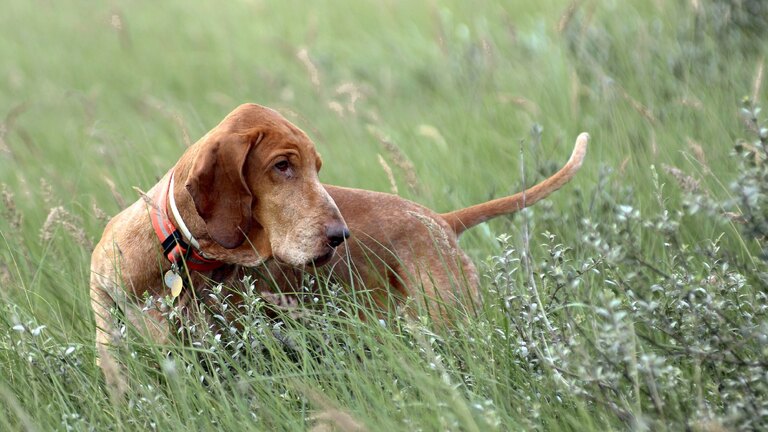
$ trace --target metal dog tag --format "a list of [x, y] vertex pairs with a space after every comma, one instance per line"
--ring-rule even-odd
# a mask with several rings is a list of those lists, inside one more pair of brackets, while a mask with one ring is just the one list
[[180, 294], [183, 287], [183, 280], [179, 274], [175, 270], [171, 269], [166, 272], [164, 276], [164, 282], [167, 287], [171, 289], [171, 293], [173, 298], [177, 298]]

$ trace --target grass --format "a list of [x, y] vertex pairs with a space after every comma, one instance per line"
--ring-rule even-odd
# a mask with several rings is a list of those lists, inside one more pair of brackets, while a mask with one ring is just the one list
[[[0, 300], [0, 426], [8, 430], [295, 430], [335, 425], [342, 430], [604, 430], [608, 429], [691, 430], [759, 429], [768, 423], [765, 235], [761, 119], [750, 123], [756, 104], [766, 106], [764, 20], [760, 2], [716, 0], [693, 2], [339, 2], [230, 2], [226, 6], [175, 1], [96, 5], [82, 1], [48, 3], [11, 0], [0, 16]], [[325, 161], [321, 179], [331, 184], [391, 191], [442, 212], [511, 193], [550, 173], [566, 160], [577, 133], [588, 130], [593, 138], [585, 165], [570, 186], [522, 214], [492, 221], [465, 234], [461, 243], [482, 270], [485, 303], [478, 316], [445, 333], [425, 322], [395, 316], [382, 327], [376, 319], [358, 322], [354, 300], [337, 286], [301, 298], [315, 306], [277, 326], [265, 320], [255, 297], [243, 333], [222, 338], [202, 329], [200, 345], [160, 347], [138, 337], [129, 338], [120, 357], [131, 372], [129, 402], [112, 404], [94, 362], [93, 325], [88, 299], [89, 255], [109, 216], [137, 198], [133, 187], [149, 188], [184, 151], [235, 106], [249, 100], [278, 109], [313, 137]], [[737, 140], [749, 144], [734, 152]]]

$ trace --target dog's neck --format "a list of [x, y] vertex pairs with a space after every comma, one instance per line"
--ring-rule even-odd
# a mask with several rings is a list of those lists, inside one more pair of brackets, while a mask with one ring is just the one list
[[175, 179], [175, 173], [171, 173], [168, 198], [168, 207], [170, 210], [169, 218], [175, 223], [175, 225], [180, 231], [184, 238], [191, 246], [200, 251], [200, 245], [195, 237], [190, 231], [183, 219], [177, 206], [175, 198], [176, 192], [174, 187]]
[[221, 267], [224, 263], [207, 257], [201, 250], [199, 242], [191, 232], [177, 204], [177, 191], [175, 183], [176, 172], [172, 171], [168, 177], [167, 184], [163, 184], [156, 192], [155, 201], [156, 208], [152, 210], [151, 216], [153, 228], [163, 248], [166, 258], [178, 268], [185, 266], [191, 270], [208, 271]]
[[[186, 228], [189, 234], [184, 233], [186, 238], [194, 238], [197, 244], [196, 248], [202, 251], [210, 248], [213, 242], [208, 235], [206, 226], [204, 221], [197, 212], [196, 208], [191, 196], [186, 189], [186, 185], [192, 163], [197, 154], [197, 146], [193, 146], [184, 154], [180, 160], [172, 170], [170, 175], [173, 176], [174, 182], [169, 193], [168, 207], [169, 213], [175, 219], [177, 224], [183, 224]], [[170, 204], [171, 196], [173, 197], [173, 204], [176, 209], [175, 213]]]

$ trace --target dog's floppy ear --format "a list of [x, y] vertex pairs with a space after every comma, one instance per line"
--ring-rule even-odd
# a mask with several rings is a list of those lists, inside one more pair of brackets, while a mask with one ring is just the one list
[[205, 222], [209, 236], [223, 247], [229, 249], [236, 248], [244, 242], [251, 227], [253, 197], [245, 178], [245, 165], [253, 145], [252, 141], [245, 135], [230, 133], [223, 136], [212, 136], [209, 142], [201, 149], [194, 162], [185, 186], [192, 198], [198, 213]]

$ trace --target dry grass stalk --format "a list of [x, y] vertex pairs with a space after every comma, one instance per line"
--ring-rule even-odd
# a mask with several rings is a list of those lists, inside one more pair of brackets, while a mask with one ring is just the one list
[[698, 98], [692, 97], [685, 97], [681, 99], [680, 98], [679, 103], [684, 106], [692, 108], [701, 111], [704, 107], [704, 106], [702, 102]]
[[579, 30], [579, 39], [583, 40], [586, 36], [594, 19], [596, 11], [598, 6], [595, 2], [588, 2], [586, 8], [586, 13], [582, 16], [584, 16], [581, 27]]
[[[743, 140], [739, 140], [738, 143], [744, 150], [749, 153], [755, 165], [759, 165], [763, 163], [765, 159], [764, 152], [748, 142]], [[744, 123], [750, 128], [754, 128], [754, 124], [748, 121]]]
[[112, 218], [106, 212], [99, 207], [98, 206], [94, 200], [92, 203], [92, 210], [93, 214], [97, 219], [98, 220], [102, 222], [107, 222]]
[[5, 141], [5, 135], [6, 137], [8, 131], [7, 127], [4, 123], [0, 123], [0, 152], [5, 153], [9, 153], [11, 152], [9, 147], [8, 146]]
[[160, 100], [147, 95], [142, 101], [144, 106], [150, 109], [158, 112], [165, 117], [171, 119], [173, 122], [179, 129], [182, 135], [182, 140], [185, 146], [186, 147], [190, 147], [193, 143], [190, 137], [189, 131], [182, 115], [177, 111], [171, 108], [166, 104]]
[[694, 140], [690, 137], [686, 137], [687, 144], [693, 153], [698, 162], [702, 165], [707, 172], [711, 171], [708, 164], [706, 159], [706, 155], [701, 144]]
[[339, 102], [335, 101], [331, 101], [329, 102], [328, 103], [328, 108], [330, 109], [340, 117], [343, 118], [345, 114], [345, 112], [344, 108]]
[[51, 184], [47, 182], [46, 178], [40, 178], [40, 189], [42, 198], [45, 205], [49, 208], [57, 206], [59, 203], [53, 191]]
[[389, 181], [391, 193], [398, 195], [399, 193], [392, 169], [387, 163], [385, 159], [379, 154], [377, 154], [378, 160], [380, 165], [381, 165], [385, 172]]
[[624, 173], [628, 164], [628, 163], [630, 160], [631, 159], [630, 156], [626, 156], [622, 161], [619, 167], [619, 173]]
[[388, 140], [381, 140], [381, 142], [384, 147], [390, 154], [393, 160], [393, 163], [401, 169], [405, 175], [407, 184], [411, 190], [415, 192], [419, 190], [419, 183], [415, 168], [413, 164], [403, 153], [396, 144]]
[[701, 13], [701, 5], [700, 0], [691, 0], [691, 5], [693, 9], [694, 13], [699, 14]]
[[124, 15], [121, 11], [115, 10], [110, 17], [110, 24], [113, 29], [117, 32], [119, 40], [120, 40], [121, 48], [125, 50], [130, 49], [132, 44], [131, 39], [125, 19]]
[[579, 110], [580, 106], [579, 101], [579, 97], [582, 92], [582, 85], [579, 78], [578, 74], [575, 70], [571, 72], [571, 81], [569, 99], [571, 110], [572, 116], [577, 117], [579, 116]]
[[381, 124], [381, 117], [375, 109], [367, 109], [365, 113], [365, 118], [374, 124]]
[[[589, 65], [595, 75], [604, 83], [611, 83], [611, 87], [615, 88], [623, 99], [629, 103], [631, 107], [652, 124], [658, 123], [658, 120], [653, 113], [652, 110], [631, 96], [629, 92], [624, 87], [619, 84], [617, 80], [605, 73], [600, 65], [594, 58], [589, 57], [584, 59]], [[589, 25], [595, 11], [595, 6], [591, 5], [588, 10], [586, 19], [583, 22], [581, 34], [578, 39], [583, 39], [589, 30]]]
[[622, 94], [623, 98], [629, 102], [631, 106], [652, 124], [656, 124], [658, 121], [650, 109], [638, 101], [633, 98], [622, 86], [616, 84], [616, 86]]
[[13, 157], [13, 153], [11, 149], [7, 144], [5, 139], [9, 133], [13, 130], [16, 119], [27, 110], [27, 104], [20, 104], [13, 107], [8, 113], [5, 118], [0, 124], [0, 152], [5, 152], [11, 154]]
[[534, 102], [530, 100], [520, 96], [511, 95], [507, 93], [497, 93], [497, 99], [499, 102], [504, 104], [511, 103], [522, 108], [527, 112], [535, 116], [540, 116], [541, 111], [538, 105]]
[[0, 195], [2, 195], [2, 200], [4, 205], [4, 209], [2, 213], [3, 218], [8, 221], [9, 226], [13, 232], [20, 229], [23, 222], [23, 214], [17, 209], [14, 198], [14, 194], [11, 192], [6, 184], [2, 184], [2, 188], [0, 191]]
[[450, 53], [446, 42], [447, 38], [447, 35], [441, 12], [440, 7], [435, 0], [429, 2], [430, 10], [430, 14], [434, 23], [433, 28], [435, 28], [435, 42], [440, 49], [442, 54], [446, 56]]
[[563, 14], [558, 22], [556, 30], [561, 35], [569, 25], [573, 18], [581, 3], [579, 0], [575, 0], [570, 4]]
[[440, 149], [444, 151], [448, 151], [448, 146], [447, 142], [443, 136], [437, 128], [431, 125], [426, 124], [422, 124], [418, 126], [417, 133], [421, 136], [428, 138], [435, 142]]
[[336, 88], [337, 95], [347, 96], [348, 100], [346, 106], [345, 105], [346, 110], [353, 114], [356, 114], [356, 103], [363, 98], [363, 93], [361, 89], [355, 84], [351, 82], [347, 82], [340, 85]]
[[150, 207], [156, 210], [158, 209], [158, 208], [153, 199], [146, 194], [147, 193], [141, 190], [141, 189], [137, 187], [133, 187], [133, 188], [139, 195], [142, 200]]
[[650, 123], [654, 125], [659, 122], [653, 113], [652, 110], [631, 96], [628, 91], [615, 80], [603, 72], [601, 67], [593, 60], [589, 62], [595, 73], [603, 83], [611, 83], [611, 86], [616, 89], [621, 97], [630, 104], [631, 107]]
[[662, 167], [666, 173], [672, 176], [683, 190], [688, 193], [692, 193], [700, 191], [700, 182], [691, 176], [686, 174], [681, 170], [675, 167], [666, 164], [662, 164]]
[[748, 221], [742, 214], [734, 212], [724, 212], [723, 215], [724, 216], [731, 221], [735, 223], [742, 224], [746, 224]]
[[184, 143], [185, 147], [190, 147], [193, 143], [190, 137], [189, 131], [185, 121], [181, 114], [177, 112], [173, 112], [171, 115], [173, 120], [179, 128], [182, 134], [182, 139]]
[[380, 131], [373, 126], [369, 126], [368, 129], [380, 142], [388, 153], [393, 161], [394, 165], [398, 167], [404, 174], [406, 178], [406, 182], [408, 186], [412, 191], [416, 192], [420, 191], [418, 179], [414, 165], [405, 155], [396, 144], [391, 141]]
[[111, 16], [110, 23], [113, 28], [118, 31], [122, 31], [123, 29], [122, 19], [121, 15], [117, 13], [113, 13]]
[[407, 211], [407, 213], [416, 218], [429, 230], [432, 235], [433, 240], [440, 243], [439, 249], [445, 251], [452, 260], [456, 258], [457, 252], [455, 248], [451, 244], [445, 229], [432, 219], [416, 212]]
[[307, 70], [310, 76], [310, 79], [312, 83], [319, 92], [320, 89], [320, 82], [319, 73], [317, 67], [313, 63], [309, 57], [308, 50], [305, 48], [301, 48], [297, 53], [297, 58], [300, 60]]
[[753, 83], [752, 99], [753, 103], [756, 103], [760, 95], [760, 91], [761, 91], [764, 74], [764, 65], [765, 59], [763, 56], [758, 63], [755, 79]]
[[62, 206], [58, 206], [51, 209], [40, 232], [41, 241], [46, 243], [52, 241], [57, 227], [61, 227], [72, 236], [75, 241], [82, 247], [88, 250], [93, 250], [93, 244], [86, 234], [84, 229], [78, 225], [79, 220], [73, 215], [65, 210]]
[[7, 290], [10, 286], [12, 278], [10, 270], [6, 264], [0, 262], [0, 288]]
[[109, 178], [105, 176], [104, 180], [107, 184], [113, 197], [119, 208], [124, 208], [128, 206], [124, 198], [120, 194], [117, 190], [115, 183]]

